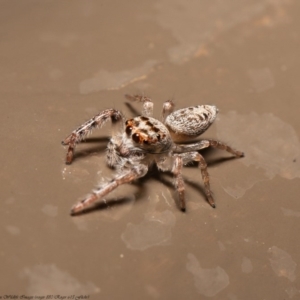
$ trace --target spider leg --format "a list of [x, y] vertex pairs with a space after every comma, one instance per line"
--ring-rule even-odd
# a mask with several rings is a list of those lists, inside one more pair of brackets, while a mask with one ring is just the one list
[[142, 115], [144, 116], [151, 117], [153, 114], [153, 104], [152, 100], [148, 97], [139, 95], [133, 95], [125, 94], [125, 98], [131, 101], [143, 102], [143, 106]]
[[208, 140], [209, 144], [211, 147], [219, 149], [224, 150], [232, 154], [237, 157], [242, 157], [244, 156], [244, 152], [239, 151], [232, 148], [226, 144], [222, 142], [215, 140], [210, 140], [212, 139]]
[[210, 146], [209, 142], [206, 140], [202, 140], [200, 141], [195, 143], [187, 144], [174, 144], [174, 147], [173, 152], [176, 153], [184, 153], [194, 151], [198, 151], [202, 149], [207, 148]]
[[120, 174], [116, 176], [109, 182], [97, 189], [91, 194], [73, 206], [70, 213], [71, 215], [75, 215], [81, 212], [86, 208], [97, 201], [104, 197], [119, 186], [123, 184], [131, 182], [136, 179], [142, 177], [147, 173], [148, 169], [149, 168], [145, 165], [137, 165], [139, 166], [134, 166], [131, 170], [127, 170]]
[[174, 184], [178, 194], [179, 200], [179, 204], [180, 208], [184, 213], [186, 209], [185, 198], [185, 193], [184, 195], [185, 190], [184, 181], [182, 175], [183, 160], [181, 156], [175, 156], [175, 159], [174, 164], [172, 170], [173, 175], [174, 173], [175, 179]]
[[165, 123], [165, 121], [168, 115], [172, 113], [174, 110], [175, 105], [173, 101], [171, 100], [166, 100], [168, 101], [164, 102], [163, 106], [162, 115], [162, 122]]
[[[117, 125], [123, 126], [123, 118], [122, 114], [118, 111], [114, 109], [107, 109], [96, 115], [92, 118], [86, 122], [81, 125], [62, 141], [62, 145], [67, 145], [68, 147], [66, 158], [66, 164], [71, 164], [74, 155], [74, 151], [77, 144], [83, 139], [91, 132], [93, 128], [97, 127], [101, 127], [110, 117], [113, 125]], [[114, 132], [121, 128], [116, 128], [116, 126], [113, 126]]]
[[209, 203], [213, 208], [215, 208], [215, 204], [210, 187], [209, 176], [207, 169], [207, 164], [203, 156], [197, 152], [186, 152], [188, 153], [183, 153], [178, 155], [182, 158], [184, 164], [186, 164], [192, 161], [200, 162], [199, 163], [199, 167], [201, 171], [202, 178], [204, 183], [206, 196]]
[[244, 153], [240, 151], [234, 149], [222, 142], [216, 140], [208, 139], [206, 140], [202, 140], [198, 142], [190, 144], [175, 144], [173, 152], [176, 153], [181, 153], [194, 151], [198, 151], [205, 148], [211, 147], [219, 149], [224, 150], [236, 156], [237, 157], [243, 157]]

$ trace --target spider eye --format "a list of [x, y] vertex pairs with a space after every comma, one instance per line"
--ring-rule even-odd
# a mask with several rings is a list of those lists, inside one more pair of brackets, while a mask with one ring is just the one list
[[130, 135], [132, 131], [132, 127], [131, 126], [127, 126], [126, 129], [127, 136], [128, 135]]
[[135, 141], [133, 142], [139, 143], [140, 139], [140, 135], [136, 133], [135, 132], [132, 136], [132, 139]]

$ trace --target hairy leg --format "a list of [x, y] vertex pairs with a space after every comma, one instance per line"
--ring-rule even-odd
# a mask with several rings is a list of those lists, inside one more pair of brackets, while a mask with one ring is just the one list
[[215, 208], [215, 204], [210, 187], [209, 176], [207, 169], [207, 164], [203, 156], [197, 152], [186, 152], [188, 153], [183, 153], [178, 155], [183, 159], [183, 164], [188, 164], [189, 162], [194, 161], [199, 162], [199, 166], [204, 184], [206, 196], [209, 203], [213, 208]]
[[244, 152], [239, 151], [232, 148], [226, 144], [222, 142], [215, 140], [210, 140], [212, 139], [208, 140], [210, 146], [219, 149], [224, 150], [232, 154], [237, 157], [242, 157], [244, 156]]
[[70, 213], [71, 215], [75, 215], [81, 212], [86, 208], [97, 201], [104, 197], [119, 186], [123, 184], [131, 182], [136, 179], [142, 177], [147, 173], [148, 169], [148, 167], [144, 165], [139, 165], [134, 167], [130, 170], [127, 170], [122, 173], [121, 174], [116, 176], [109, 182], [97, 189], [91, 194], [73, 206]]
[[144, 116], [151, 117], [153, 114], [153, 104], [152, 100], [148, 97], [139, 95], [133, 95], [125, 94], [126, 99], [130, 100], [131, 101], [141, 102], [143, 103], [143, 107], [142, 114]]
[[219, 149], [224, 150], [236, 156], [237, 157], [243, 157], [244, 153], [240, 151], [234, 149], [222, 142], [216, 140], [208, 139], [206, 140], [202, 140], [198, 142], [190, 144], [176, 144], [174, 147], [174, 153], [181, 153], [194, 151], [198, 151], [206, 148], [211, 147]]
[[180, 208], [184, 213], [186, 209], [184, 190], [185, 191], [184, 181], [182, 176], [182, 172], [183, 162], [182, 157], [178, 156], [176, 156], [174, 162], [173, 168], [172, 169], [172, 173], [173, 173], [175, 178], [174, 183], [176, 189], [178, 194], [179, 200], [179, 204]]
[[91, 132], [94, 127], [100, 127], [110, 118], [112, 122], [114, 131], [120, 130], [117, 125], [123, 126], [123, 118], [122, 114], [118, 111], [114, 109], [107, 109], [96, 115], [92, 118], [83, 124], [75, 130], [61, 142], [63, 145], [67, 145], [68, 147], [66, 158], [66, 164], [71, 164], [73, 157], [75, 148], [77, 143], [79, 143], [83, 139]]

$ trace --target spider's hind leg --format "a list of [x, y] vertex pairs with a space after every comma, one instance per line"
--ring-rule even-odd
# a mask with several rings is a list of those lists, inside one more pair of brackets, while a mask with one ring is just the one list
[[206, 140], [201, 140], [197, 142], [189, 144], [176, 144], [174, 147], [174, 152], [177, 153], [183, 153], [197, 151], [210, 147], [211, 147], [227, 151], [237, 157], [243, 157], [244, 153], [240, 151], [236, 150], [232, 148], [226, 144], [216, 140], [208, 139]]
[[222, 150], [224, 150], [232, 154], [237, 157], [244, 157], [244, 152], [239, 151], [232, 148], [226, 144], [222, 142], [215, 140], [209, 139], [211, 140], [207, 140], [209, 144], [209, 146]]
[[66, 158], [66, 164], [71, 164], [74, 155], [74, 151], [77, 144], [83, 139], [96, 127], [100, 127], [110, 118], [112, 122], [113, 126], [113, 134], [117, 131], [121, 129], [120, 126], [122, 127], [124, 122], [123, 121], [123, 117], [121, 113], [117, 110], [113, 109], [107, 109], [96, 115], [92, 118], [86, 122], [81, 125], [62, 141], [62, 144], [68, 146]]
[[174, 184], [178, 194], [179, 200], [179, 206], [181, 210], [181, 211], [185, 212], [186, 211], [185, 196], [185, 190], [184, 181], [182, 175], [183, 162], [182, 157], [178, 155], [179, 156], [175, 156], [175, 159], [174, 164], [172, 169], [172, 173], [173, 173], [175, 177]]
[[201, 171], [202, 178], [204, 183], [205, 191], [207, 198], [208, 203], [214, 208], [215, 208], [215, 204], [210, 187], [209, 175], [207, 169], [207, 164], [204, 158], [200, 153], [196, 152], [186, 152], [178, 155], [183, 159], [183, 164], [187, 164], [192, 161], [199, 162], [199, 167]]

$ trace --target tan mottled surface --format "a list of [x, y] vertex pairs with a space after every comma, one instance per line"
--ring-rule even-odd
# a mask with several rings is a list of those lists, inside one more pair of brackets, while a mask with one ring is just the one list
[[[299, 235], [300, 223], [300, 155], [299, 151], [300, 71], [300, 4], [295, 0], [186, 1], [182, 0], [128, 1], [73, 1], [33, 0], [23, 1], [1, 0], [0, 7], [0, 80], [1, 151], [0, 166], [1, 194], [0, 299], [47, 299], [74, 299], [82, 295], [94, 299], [212, 299], [217, 300], [300, 299], [299, 267], [300, 263]], [[121, 187], [107, 197], [107, 206], [76, 217], [69, 217], [70, 207], [99, 183], [104, 182], [114, 174], [105, 164], [105, 150], [110, 124], [97, 131], [78, 147], [73, 165], [64, 165], [65, 150], [60, 143], [72, 130], [102, 109], [111, 107], [119, 109], [129, 117], [134, 114], [126, 105], [125, 93], [140, 93], [151, 97], [155, 104], [155, 115], [160, 116], [163, 102], [171, 97], [179, 108], [201, 104], [215, 104], [219, 110], [218, 118], [204, 136], [219, 139], [245, 152], [246, 158], [229, 160], [230, 155], [219, 150], [202, 151], [208, 162], [212, 188], [217, 208], [213, 209], [206, 203], [200, 171], [192, 166], [185, 169], [187, 212], [181, 213], [175, 204], [171, 177], [153, 172], [137, 183]]]

